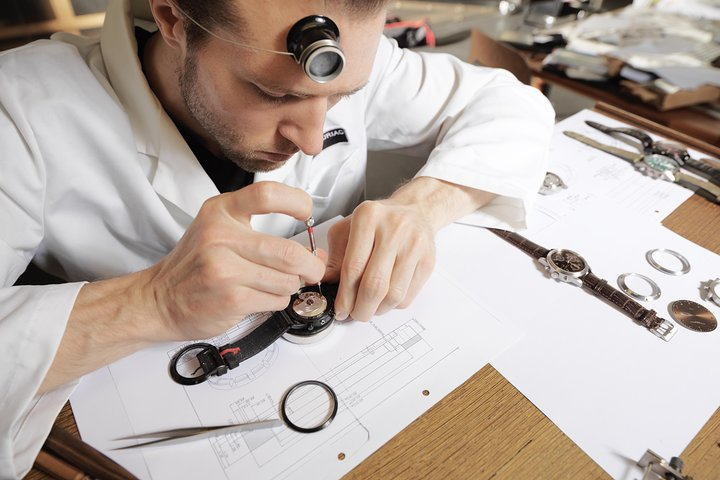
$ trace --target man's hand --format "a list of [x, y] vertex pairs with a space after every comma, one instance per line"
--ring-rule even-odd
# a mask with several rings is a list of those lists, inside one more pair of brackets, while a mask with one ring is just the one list
[[325, 270], [324, 261], [296, 242], [256, 232], [250, 228], [250, 217], [255, 214], [284, 213], [304, 222], [312, 213], [312, 200], [304, 191], [273, 182], [261, 182], [236, 191], [209, 199], [174, 249], [159, 263], [147, 269], [124, 276], [85, 284], [79, 292], [58, 351], [38, 393], [49, 390], [158, 341], [199, 339], [218, 335], [234, 325], [249, 313], [284, 309], [292, 296], [302, 284], [319, 282]]
[[494, 195], [427, 177], [420, 177], [401, 187], [388, 199], [364, 202], [348, 217], [333, 225], [328, 234], [329, 254], [325, 281], [339, 281], [338, 295], [335, 301], [335, 309], [338, 320], [350, 316], [356, 320], [367, 321], [375, 314], [381, 314], [398, 307], [405, 308], [411, 303], [431, 274], [435, 260], [434, 236], [440, 228], [475, 210], [492, 199]]
[[403, 308], [408, 306], [432, 272], [435, 258], [434, 230], [425, 218], [414, 208], [387, 199], [378, 201], [367, 201], [358, 206], [352, 215], [333, 225], [328, 233], [329, 255], [325, 280], [340, 282], [335, 303], [336, 316], [340, 321], [349, 315], [356, 320], [367, 321], [375, 314], [381, 314], [397, 307]]
[[250, 224], [251, 215], [271, 213], [284, 213], [304, 222], [312, 213], [312, 199], [302, 190], [271, 182], [261, 182], [231, 193], [220, 195], [205, 202], [194, 221], [172, 252], [157, 265], [148, 270], [150, 278], [148, 285], [156, 302], [158, 315], [167, 328], [170, 339], [192, 339], [213, 336], [223, 332], [252, 312], [281, 310], [286, 307], [292, 294], [307, 283], [317, 283], [322, 277], [325, 270], [324, 262], [297, 242], [252, 231]]

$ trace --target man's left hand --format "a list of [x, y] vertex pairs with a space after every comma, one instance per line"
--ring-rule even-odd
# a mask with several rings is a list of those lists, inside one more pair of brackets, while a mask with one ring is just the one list
[[339, 281], [339, 288], [335, 303], [336, 319], [342, 320], [349, 316], [359, 321], [368, 321], [374, 314], [381, 314], [398, 307], [403, 308], [408, 306], [418, 293], [432, 271], [435, 259], [434, 229], [415, 207], [402, 204], [391, 198], [377, 201], [366, 201], [359, 205], [352, 214], [332, 226], [328, 234], [329, 254], [325, 281]]

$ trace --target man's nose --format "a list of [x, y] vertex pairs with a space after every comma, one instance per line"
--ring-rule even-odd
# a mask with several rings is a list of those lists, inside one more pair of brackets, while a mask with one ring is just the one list
[[326, 98], [318, 97], [301, 101], [294, 105], [292, 110], [280, 124], [278, 129], [280, 134], [299, 148], [305, 155], [318, 155], [322, 150], [323, 138], [323, 128], [327, 111], [328, 103]]

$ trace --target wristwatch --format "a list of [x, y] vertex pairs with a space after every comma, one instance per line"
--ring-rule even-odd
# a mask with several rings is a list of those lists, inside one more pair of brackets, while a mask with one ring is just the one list
[[683, 168], [689, 170], [706, 178], [716, 185], [720, 186], [720, 169], [716, 168], [709, 164], [700, 160], [693, 159], [687, 150], [683, 145], [673, 142], [655, 141], [646, 133], [641, 130], [634, 128], [614, 127], [609, 127], [596, 122], [586, 120], [586, 124], [606, 134], [614, 137], [618, 134], [626, 135], [636, 139], [641, 143], [644, 153], [649, 154], [657, 154], [669, 157], [673, 159]]
[[606, 280], [600, 278], [593, 274], [584, 258], [575, 252], [567, 249], [547, 249], [516, 233], [498, 229], [490, 228], [487, 229], [514, 245], [538, 261], [554, 279], [581, 287], [613, 304], [637, 323], [644, 327], [661, 339], [668, 341], [676, 334], [676, 328], [674, 324], [658, 316], [654, 310], [647, 309], [610, 285]]
[[694, 191], [710, 201], [720, 204], [720, 187], [704, 178], [694, 176], [681, 171], [678, 163], [670, 157], [657, 154], [636, 153], [598, 142], [593, 139], [573, 131], [563, 131], [565, 135], [607, 153], [620, 157], [629, 162], [640, 172], [653, 178], [658, 178], [679, 184]]
[[305, 344], [315, 342], [328, 334], [335, 320], [334, 301], [337, 291], [337, 285], [323, 284], [304, 287], [291, 297], [289, 304], [285, 309], [272, 313], [268, 319], [250, 333], [236, 341], [219, 347], [205, 342], [193, 343], [182, 348], [173, 357], [170, 364], [170, 375], [178, 384], [191, 385], [202, 383], [214, 375], [220, 376], [237, 367], [244, 361], [259, 353], [272, 344], [281, 336], [290, 342]]
[[548, 171], [545, 175], [543, 182], [540, 188], [538, 193], [545, 195], [551, 194], [568, 187], [564, 182], [560, 177], [560, 176], [552, 172]]

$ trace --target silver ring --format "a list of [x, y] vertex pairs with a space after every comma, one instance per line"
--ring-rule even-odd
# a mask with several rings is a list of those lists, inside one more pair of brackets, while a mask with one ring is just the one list
[[[624, 273], [619, 276], [617, 280], [618, 285], [625, 294], [641, 301], [646, 301], [658, 299], [662, 293], [656, 282], [649, 278], [639, 273]], [[636, 277], [646, 282], [650, 286], [652, 291], [649, 295], [643, 295], [633, 290], [626, 284], [625, 279], [629, 277]]]
[[[652, 249], [646, 253], [646, 259], [654, 268], [664, 273], [671, 275], [682, 275], [688, 273], [691, 267], [689, 261], [684, 256], [673, 250], [662, 248]], [[681, 269], [677, 270], [673, 270], [663, 266], [656, 261], [653, 255], [658, 252], [662, 253], [666, 253], [678, 259], [682, 265]]]

